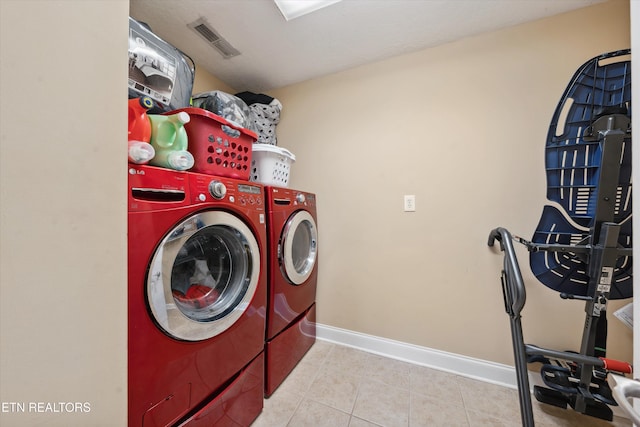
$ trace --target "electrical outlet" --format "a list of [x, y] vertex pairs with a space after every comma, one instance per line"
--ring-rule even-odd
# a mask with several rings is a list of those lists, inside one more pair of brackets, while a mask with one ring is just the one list
[[404, 195], [404, 211], [407, 212], [413, 212], [416, 210], [415, 199], [415, 195]]

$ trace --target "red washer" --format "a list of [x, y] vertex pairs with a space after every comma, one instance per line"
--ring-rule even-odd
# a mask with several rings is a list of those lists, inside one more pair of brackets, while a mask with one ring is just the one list
[[313, 344], [316, 336], [315, 302], [317, 283], [317, 218], [315, 194], [279, 187], [265, 187], [268, 218], [267, 223], [269, 247], [268, 254], [268, 307], [265, 352], [266, 358], [265, 395], [269, 397], [282, 382]]
[[129, 165], [128, 234], [128, 427], [177, 425], [248, 426], [262, 412], [264, 380], [255, 372], [262, 372], [266, 309], [266, 241], [265, 206], [262, 186], [232, 179], [139, 165]]

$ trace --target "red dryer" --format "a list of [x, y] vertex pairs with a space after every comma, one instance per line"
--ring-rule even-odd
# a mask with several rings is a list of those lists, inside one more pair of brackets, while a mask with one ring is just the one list
[[128, 427], [173, 426], [249, 426], [262, 410], [264, 382], [264, 336], [266, 316], [266, 223], [263, 187], [257, 184], [189, 172], [181, 172], [149, 166], [129, 165], [128, 236]]
[[315, 303], [317, 283], [317, 218], [315, 194], [279, 187], [265, 187], [268, 218], [267, 222], [268, 238], [268, 298], [267, 327], [265, 349], [266, 366], [265, 375], [265, 396], [270, 396], [292, 370], [313, 344], [316, 337], [316, 318]]

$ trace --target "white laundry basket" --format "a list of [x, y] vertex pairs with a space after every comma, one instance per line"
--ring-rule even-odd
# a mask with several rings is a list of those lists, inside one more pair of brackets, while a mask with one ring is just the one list
[[256, 182], [266, 185], [270, 185], [284, 187], [288, 187], [291, 166], [295, 160], [295, 156], [289, 150], [276, 146], [268, 144], [252, 144], [252, 150], [251, 173], [250, 180]]

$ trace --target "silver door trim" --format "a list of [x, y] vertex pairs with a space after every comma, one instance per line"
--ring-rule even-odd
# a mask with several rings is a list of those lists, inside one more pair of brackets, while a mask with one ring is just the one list
[[[151, 261], [147, 281], [147, 300], [156, 323], [168, 334], [176, 339], [188, 341], [200, 341], [208, 339], [220, 334], [232, 326], [242, 315], [246, 310], [256, 292], [260, 273], [260, 252], [257, 240], [247, 225], [237, 217], [227, 212], [214, 210], [198, 213], [187, 218], [172, 229], [162, 241], [155, 252]], [[172, 269], [179, 251], [190, 237], [209, 226], [226, 226], [238, 231], [246, 241], [247, 247], [246, 251], [250, 258], [250, 270], [248, 274], [249, 283], [246, 291], [240, 302], [228, 314], [221, 318], [209, 321], [196, 321], [186, 316], [177, 306], [172, 293], [171, 282]]]
[[[287, 277], [294, 285], [299, 285], [305, 282], [310, 276], [314, 270], [317, 257], [317, 230], [316, 223], [312, 215], [307, 210], [302, 210], [297, 212], [288, 220], [283, 232], [281, 246], [282, 244], [282, 264]], [[298, 272], [293, 261], [293, 239], [296, 229], [304, 222], [310, 223], [311, 239], [311, 247], [305, 264], [305, 268], [302, 272]]]

